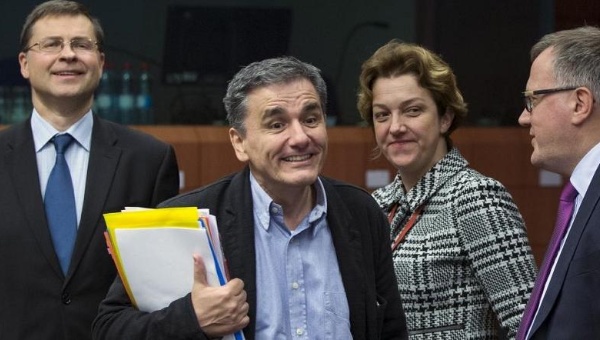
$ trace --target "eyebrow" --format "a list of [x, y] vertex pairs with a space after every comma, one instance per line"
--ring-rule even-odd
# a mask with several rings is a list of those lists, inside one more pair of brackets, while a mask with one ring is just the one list
[[66, 39], [61, 36], [46, 36], [38, 39], [38, 41], [49, 39], [53, 39], [60, 40], [67, 42], [74, 40], [81, 39], [90, 40], [95, 41], [95, 38], [90, 37], [86, 36], [75, 36], [69, 39]]
[[263, 119], [267, 119], [275, 116], [282, 115], [285, 111], [284, 109], [278, 106], [277, 107], [269, 108], [265, 110], [263, 115]]
[[[285, 111], [282, 107], [276, 106], [277, 107], [270, 108], [265, 110], [264, 113], [263, 118], [269, 118], [275, 116], [280, 115], [285, 113]], [[322, 111], [322, 108], [319, 102], [313, 101], [310, 102], [305, 104], [302, 108], [302, 112], [304, 113], [312, 111], [318, 110]]]
[[[417, 97], [411, 97], [410, 99], [404, 100], [400, 102], [400, 106], [403, 107], [410, 105], [413, 105], [425, 102], [423, 98]], [[373, 107], [378, 107], [387, 108], [387, 104], [374, 102], [372, 104]]]
[[314, 102], [310, 102], [305, 105], [302, 110], [304, 112], [318, 110], [322, 110], [320, 103], [316, 102], [312, 101]]

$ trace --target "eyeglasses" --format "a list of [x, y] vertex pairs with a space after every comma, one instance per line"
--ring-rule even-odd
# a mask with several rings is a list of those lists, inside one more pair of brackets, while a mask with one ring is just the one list
[[[45, 38], [36, 43], [33, 44], [25, 49], [26, 52], [32, 49], [37, 46], [37, 50], [43, 53], [52, 54], [56, 54], [62, 51], [65, 45], [65, 41], [61, 38]], [[76, 38], [69, 41], [70, 48], [75, 52], [92, 52], [96, 50], [98, 46], [98, 43], [88, 38]]]
[[534, 96], [538, 95], [555, 93], [558, 92], [574, 90], [581, 86], [571, 86], [569, 87], [562, 87], [550, 89], [543, 89], [539, 90], [527, 91], [522, 92], [523, 97], [525, 105], [525, 109], [530, 113], [532, 112], [534, 105]]

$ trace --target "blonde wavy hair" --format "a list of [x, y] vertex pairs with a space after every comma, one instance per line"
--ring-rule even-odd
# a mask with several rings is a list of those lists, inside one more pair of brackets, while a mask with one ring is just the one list
[[375, 80], [382, 77], [391, 78], [407, 74], [414, 75], [421, 87], [429, 91], [438, 109], [438, 115], [442, 116], [448, 109], [454, 114], [454, 118], [448, 130], [444, 136], [450, 148], [451, 144], [450, 134], [461, 124], [468, 112], [467, 106], [457, 85], [455, 74], [447, 63], [434, 53], [427, 49], [412, 43], [407, 43], [394, 39], [381, 47], [368, 59], [363, 63], [359, 79], [360, 87], [358, 91], [357, 107], [362, 117], [369, 126], [373, 127], [373, 112], [372, 108], [373, 98], [372, 88]]

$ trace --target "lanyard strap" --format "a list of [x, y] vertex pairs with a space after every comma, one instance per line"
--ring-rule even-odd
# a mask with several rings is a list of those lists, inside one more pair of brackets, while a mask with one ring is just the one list
[[[392, 252], [397, 249], [400, 243], [402, 243], [406, 237], [407, 234], [412, 228], [417, 221], [421, 214], [425, 205], [423, 204], [418, 207], [415, 210], [411, 215], [406, 223], [402, 229], [395, 238], [393, 244], [392, 242], [391, 248]], [[388, 214], [388, 219], [391, 224], [397, 209], [397, 203]]]

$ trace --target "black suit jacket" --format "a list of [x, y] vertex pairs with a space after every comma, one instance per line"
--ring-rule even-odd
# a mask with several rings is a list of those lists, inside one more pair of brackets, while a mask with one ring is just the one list
[[584, 197], [562, 250], [543, 301], [542, 301], [536, 318], [530, 332], [530, 339], [600, 339], [600, 167], [596, 172]]
[[[390, 250], [389, 231], [387, 220], [379, 207], [368, 193], [356, 187], [333, 180], [322, 178], [328, 202], [327, 221], [331, 231], [350, 310], [351, 331], [354, 339], [407, 339], [405, 318], [397, 288]], [[244, 282], [249, 306], [250, 324], [244, 330], [246, 340], [254, 339], [256, 308], [256, 279], [253, 207], [248, 168], [238, 174], [227, 177], [208, 186], [177, 197], [166, 202], [160, 206], [194, 206], [209, 209], [217, 218], [224, 252], [228, 262], [231, 277], [239, 278]], [[173, 302], [168, 308], [152, 313], [139, 312], [132, 307], [120, 279], [117, 279], [100, 307], [98, 316], [93, 325], [93, 331], [96, 339], [207, 339], [200, 329], [193, 310], [190, 294]]]
[[97, 306], [104, 297], [116, 274], [112, 259], [107, 253], [104, 237], [105, 225], [102, 213], [119, 211], [126, 206], [140, 206], [153, 207], [161, 201], [178, 194], [178, 168], [172, 147], [145, 134], [94, 117], [94, 121], [84, 202], [71, 264], [65, 278], [57, 260], [48, 229], [40, 187], [30, 120], [10, 127], [0, 133], [0, 274], [0, 339], [71, 339], [76, 340], [91, 339], [91, 323], [97, 312]]

